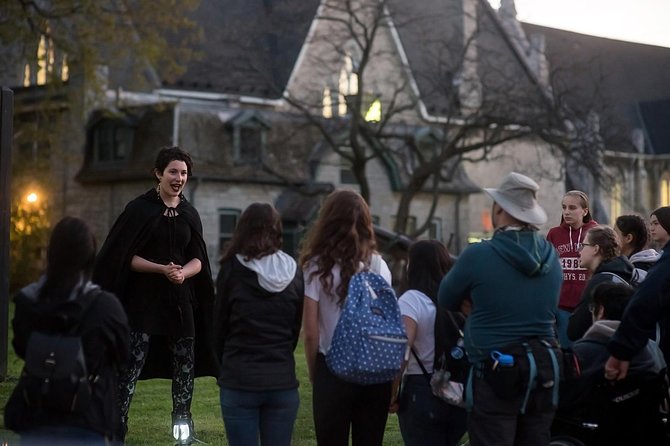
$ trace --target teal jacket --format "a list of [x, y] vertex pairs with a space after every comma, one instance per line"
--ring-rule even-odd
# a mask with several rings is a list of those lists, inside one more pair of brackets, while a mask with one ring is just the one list
[[534, 231], [526, 230], [497, 231], [492, 239], [469, 246], [461, 255], [452, 269], [442, 280], [438, 294], [439, 304], [452, 311], [458, 311], [463, 300], [469, 297], [472, 301], [472, 311], [465, 323], [465, 346], [471, 363], [477, 363], [487, 358], [491, 351], [531, 337], [550, 339], [555, 338], [554, 324], [562, 280], [562, 270], [554, 247]]

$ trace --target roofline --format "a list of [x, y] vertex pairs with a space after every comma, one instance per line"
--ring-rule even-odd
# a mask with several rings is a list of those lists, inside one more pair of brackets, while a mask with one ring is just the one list
[[449, 119], [444, 116], [437, 116], [429, 113], [423, 100], [418, 85], [414, 76], [413, 75], [407, 55], [397, 30], [386, 5], [385, 4], [384, 9], [388, 22], [389, 30], [392, 40], [395, 45], [406, 75], [409, 80], [409, 84], [412, 91], [418, 99], [418, 105], [421, 117], [424, 120], [431, 123], [437, 123], [444, 124], [448, 123], [459, 124], [464, 124], [465, 120], [457, 118], [455, 119]]
[[[486, 12], [493, 21], [501, 34], [503, 39], [525, 71], [527, 75], [538, 88], [546, 100], [553, 105], [553, 96], [549, 93], [548, 89], [544, 87], [528, 64], [527, 59], [525, 58], [512, 37], [507, 32], [501, 22], [492, 5], [486, 0], [479, 0], [479, 4], [483, 7]], [[515, 20], [520, 24], [521, 23], [515, 16]]]
[[628, 159], [637, 159], [649, 161], [662, 160], [670, 160], [670, 154], [655, 154], [632, 152], [622, 152], [614, 150], [605, 150], [604, 153], [605, 156], [613, 158]]
[[272, 99], [241, 95], [236, 95], [224, 93], [215, 93], [185, 90], [169, 89], [162, 88], [154, 90], [154, 93], [159, 96], [177, 98], [192, 99], [208, 101], [234, 101], [246, 104], [263, 105], [274, 107], [278, 107], [283, 106], [286, 102], [283, 96], [278, 99]]
[[308, 32], [301, 46], [300, 51], [292, 69], [281, 96], [283, 99], [289, 96], [289, 87], [293, 82], [299, 67], [303, 62], [306, 56], [307, 50], [307, 46], [309, 46], [316, 31], [317, 22], [321, 16], [322, 11], [325, 6], [325, 0], [321, 0], [314, 17], [314, 18], [311, 22]]

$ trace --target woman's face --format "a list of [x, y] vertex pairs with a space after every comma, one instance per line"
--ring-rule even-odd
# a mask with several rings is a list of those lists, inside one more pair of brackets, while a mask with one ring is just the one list
[[178, 197], [185, 187], [188, 177], [188, 172], [187, 165], [184, 161], [178, 160], [172, 160], [166, 167], [162, 173], [157, 173], [156, 175], [159, 180], [159, 184], [162, 195], [163, 193], [167, 198]]
[[580, 228], [583, 224], [583, 218], [588, 212], [587, 208], [582, 207], [581, 200], [578, 196], [566, 195], [562, 201], [562, 215], [565, 222], [574, 228]]
[[599, 246], [592, 243], [587, 235], [584, 241], [580, 246], [580, 266], [589, 270], [592, 272], [597, 268], [601, 260], [599, 250]]
[[656, 215], [651, 215], [650, 219], [649, 228], [650, 235], [652, 239], [656, 242], [658, 246], [663, 247], [670, 239], [670, 235], [660, 224]]

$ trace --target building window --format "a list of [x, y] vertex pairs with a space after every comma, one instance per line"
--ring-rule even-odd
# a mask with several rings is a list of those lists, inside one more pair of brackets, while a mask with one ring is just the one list
[[270, 127], [268, 123], [254, 112], [248, 111], [244, 111], [231, 121], [234, 153], [234, 160], [238, 163], [258, 163], [262, 162], [264, 156], [267, 136], [267, 131]]
[[613, 221], [622, 214], [622, 206], [623, 196], [622, 185], [620, 182], [616, 182], [612, 187], [611, 197], [610, 208], [611, 221]]
[[667, 172], [662, 175], [660, 185], [660, 206], [670, 206], [670, 173]]
[[338, 86], [339, 93], [338, 98], [338, 115], [342, 116], [346, 115], [348, 110], [347, 105], [347, 98], [358, 94], [358, 77], [356, 64], [351, 54], [347, 53], [344, 58], [344, 62], [340, 72]]
[[134, 139], [134, 128], [127, 122], [120, 120], [115, 120], [105, 119], [94, 125], [92, 132], [93, 158], [95, 162], [102, 163], [106, 163], [125, 160], [129, 159]]
[[240, 214], [240, 210], [234, 209], [218, 209], [219, 219], [219, 253], [222, 254], [225, 248], [227, 243], [231, 240], [237, 224]]
[[442, 222], [441, 218], [432, 218], [428, 230], [428, 235], [430, 239], [442, 241], [443, 238], [442, 233]]
[[327, 119], [332, 118], [333, 116], [333, 102], [330, 87], [325, 87], [323, 92], [322, 105], [322, 116]]
[[340, 152], [344, 152], [345, 155], [340, 154], [340, 183], [343, 184], [358, 184], [358, 183], [352, 169], [352, 162], [345, 156], [353, 156], [352, 148], [346, 147], [339, 147]]
[[[417, 229], [417, 218], [414, 216], [408, 216], [407, 218], [405, 230], [401, 230], [397, 232], [409, 235], [414, 235]], [[397, 227], [396, 226], [396, 217], [395, 214], [392, 218], [393, 224], [393, 228]]]
[[371, 102], [365, 113], [364, 118], [365, 122], [380, 122], [382, 117], [382, 106], [381, 102], [379, 98], [374, 98]]
[[[59, 78], [64, 82], [69, 79], [69, 68], [66, 55], [61, 51], [57, 50], [51, 38], [41, 35], [36, 49], [35, 58], [24, 65], [23, 74], [23, 86], [28, 87], [32, 85], [44, 85], [51, 81]], [[46, 31], [49, 32], [48, 26]]]
[[299, 244], [301, 240], [304, 233], [304, 229], [302, 226], [294, 224], [283, 224], [282, 241], [282, 250], [295, 258], [297, 257]]

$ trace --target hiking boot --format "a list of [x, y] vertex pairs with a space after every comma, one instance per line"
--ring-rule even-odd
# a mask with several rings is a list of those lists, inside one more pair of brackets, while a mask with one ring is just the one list
[[172, 412], [172, 425], [173, 429], [172, 433], [177, 445], [191, 445], [195, 440], [195, 435], [193, 423], [190, 412], [180, 413], [176, 413]]

